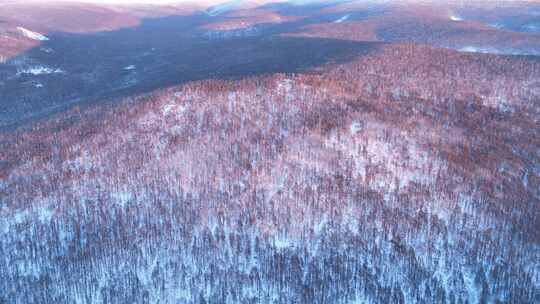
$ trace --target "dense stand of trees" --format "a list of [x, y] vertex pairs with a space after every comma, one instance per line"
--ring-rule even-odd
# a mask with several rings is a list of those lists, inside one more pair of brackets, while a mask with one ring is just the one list
[[232, 81], [210, 80], [187, 84], [127, 100], [116, 106], [77, 109], [54, 120], [37, 124], [31, 129], [1, 135], [0, 168], [0, 303], [483, 303], [498, 302], [531, 303], [540, 301], [540, 227], [539, 94], [540, 65], [526, 58], [469, 55], [408, 45], [387, 46], [366, 57], [313, 74], [264, 76]]

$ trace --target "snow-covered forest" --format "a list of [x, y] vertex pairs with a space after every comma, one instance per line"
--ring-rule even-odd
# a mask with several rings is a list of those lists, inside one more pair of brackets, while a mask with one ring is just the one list
[[204, 80], [127, 98], [113, 105], [85, 106], [0, 137], [0, 303], [535, 303], [540, 301], [540, 121], [540, 64], [531, 58], [472, 54], [407, 44], [379, 45], [377, 49], [348, 63], [337, 63], [311, 73], [256, 76], [238, 80]]

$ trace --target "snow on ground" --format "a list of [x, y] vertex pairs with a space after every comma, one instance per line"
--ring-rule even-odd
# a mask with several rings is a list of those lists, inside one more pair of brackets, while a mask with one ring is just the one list
[[280, 235], [273, 238], [273, 244], [275, 248], [283, 250], [283, 249], [292, 248], [296, 246], [297, 244], [296, 240], [293, 239], [285, 235]]
[[459, 21], [463, 21], [463, 18], [457, 15], [450, 15], [450, 20], [458, 22]]
[[529, 24], [524, 27], [524, 28], [526, 31], [533, 32], [540, 31], [540, 24]]
[[458, 51], [463, 52], [475, 53], [492, 54], [510, 54], [517, 55], [521, 53], [510, 50], [502, 50], [490, 47], [484, 47], [468, 46], [464, 46], [466, 47], [459, 48]]
[[364, 126], [362, 122], [361, 122], [356, 121], [351, 124], [350, 129], [351, 134], [353, 135], [357, 133], [362, 131]]
[[34, 66], [36, 67], [32, 67], [18, 71], [17, 74], [18, 75], [26, 74], [37, 75], [58, 74], [64, 73], [64, 71], [60, 69], [55, 69], [43, 66]]
[[49, 54], [54, 52], [53, 49], [45, 47], [41, 47], [40, 49], [42, 52], [47, 53]]
[[246, 27], [248, 28], [243, 28], [232, 30], [215, 30], [209, 31], [205, 33], [205, 37], [209, 39], [225, 39], [239, 37], [251, 37], [256, 36], [260, 34], [260, 29], [256, 27]]
[[239, 6], [242, 2], [242, 0], [234, 0], [228, 2], [217, 5], [209, 8], [206, 12], [206, 14], [212, 17], [214, 17], [234, 9]]
[[30, 39], [41, 41], [45, 41], [49, 40], [49, 38], [39, 33], [31, 31], [25, 28], [21, 27], [17, 27], [18, 30], [26, 37]]
[[467, 47], [463, 47], [459, 49], [459, 51], [464, 52], [473, 52], [471, 53], [481, 52], [481, 49], [478, 48], [473, 46], [465, 46]]
[[334, 21], [334, 23], [341, 23], [348, 20], [350, 16], [351, 15], [346, 15]]
[[500, 23], [489, 23], [488, 26], [498, 29], [503, 29], [505, 27], [504, 24]]
[[522, 50], [520, 49], [505, 48], [501, 49], [502, 48], [488, 47], [465, 46], [456, 50], [463, 52], [476, 53], [489, 54], [493, 54], [516, 55], [537, 55], [540, 53], [536, 51], [531, 49]]
[[115, 203], [116, 203], [124, 208], [131, 202], [132, 202], [134, 198], [132, 193], [129, 191], [117, 191], [119, 192], [115, 192], [111, 193], [111, 197]]

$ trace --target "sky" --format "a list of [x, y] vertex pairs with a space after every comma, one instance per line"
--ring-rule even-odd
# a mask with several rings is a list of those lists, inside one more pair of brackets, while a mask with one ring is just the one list
[[[209, 4], [217, 4], [235, 1], [233, 0], [32, 0], [28, 1], [20, 0], [0, 0], [0, 4], [4, 2], [39, 2], [43, 3], [52, 2], [77, 2], [107, 4], [119, 4], [117, 3], [126, 4], [163, 4], [186, 3]], [[323, 0], [244, 0], [242, 1], [254, 3], [275, 2], [290, 2], [297, 3], [318, 2], [325, 1]]]
[[[115, 4], [119, 3], [124, 4], [163, 4], [186, 3], [211, 4], [216, 4], [234, 1], [235, 0], [31, 0], [27, 1], [21, 0], [0, 0], [0, 4], [10, 2], [40, 2], [44, 3], [51, 2], [74, 2], [97, 3], [103, 4], [104, 3]], [[243, 0], [246, 2], [292, 2], [297, 3], [316, 2], [325, 1], [323, 0]], [[518, 0], [473, 0], [473, 2], [521, 2]], [[461, 2], [466, 3], [471, 0], [453, 0], [450, 2]], [[389, 0], [366, 0], [364, 1], [385, 2]], [[535, 0], [521, 0], [524, 2], [540, 2]], [[416, 0], [419, 1], [425, 1], [429, 2], [431, 0]]]
[[[320, 2], [327, 1], [338, 2], [347, 0], [0, 0], [0, 4], [15, 3], [47, 3], [70, 2], [86, 3], [105, 4], [120, 4], [124, 5], [133, 4], [153, 4], [157, 5], [168, 4], [172, 4], [191, 3], [200, 6], [211, 6], [224, 3], [236, 1], [240, 1], [252, 4], [262, 4], [272, 2], [288, 2], [294, 4], [305, 4], [311, 2]], [[506, 4], [514, 2], [515, 3], [540, 3], [540, 0], [358, 0], [356, 1], [369, 2], [388, 2], [392, 1], [401, 2], [413, 2], [440, 3], [469, 4], [473, 3], [482, 4], [506, 3]]]
[[[229, 0], [53, 0], [55, 1], [47, 0], [32, 0], [28, 2], [40, 2], [44, 3], [51, 2], [77, 2], [107, 4], [119, 4], [117, 3], [126, 4], [164, 4], [185, 3], [205, 3], [203, 4], [209, 3], [211, 4], [216, 3], [222, 3], [231, 1]], [[8, 2], [18, 2], [16, 1], [5, 1]], [[4, 1], [0, 0], [0, 3]]]

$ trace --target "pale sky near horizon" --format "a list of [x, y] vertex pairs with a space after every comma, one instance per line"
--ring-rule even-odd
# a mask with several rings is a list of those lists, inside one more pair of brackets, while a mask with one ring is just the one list
[[[70, 3], [83, 3], [106, 4], [153, 4], [157, 5], [168, 4], [177, 4], [186, 3], [199, 4], [205, 6], [212, 5], [216, 5], [224, 3], [239, 1], [237, 2], [257, 3], [280, 2], [287, 2], [295, 4], [305, 4], [311, 2], [316, 2], [331, 1], [338, 2], [341, 0], [0, 0], [0, 4], [18, 3], [16, 2], [25, 3], [60, 3], [65, 2]], [[393, 1], [400, 2], [416, 2], [436, 3], [439, 1], [448, 3], [453, 2], [454, 4], [477, 3], [508, 3], [513, 2], [520, 3], [518, 2], [529, 3], [540, 3], [540, 0], [356, 0], [363, 2], [389, 2]]]
[[3, 2], [41, 2], [45, 3], [50, 2], [73, 2], [96, 3], [116, 3], [137, 4], [141, 3], [148, 4], [153, 4], [174, 3], [218, 3], [231, 2], [235, 0], [31, 0], [27, 1], [19, 0], [21, 1], [14, 0], [10, 0], [4, 1], [0, 0], [0, 4]]
[[[203, 5], [216, 5], [231, 2], [236, 2], [257, 3], [282, 2], [287, 2], [297, 4], [305, 4], [311, 2], [315, 2], [332, 1], [337, 2], [345, 0], [0, 0], [0, 4], [17, 3], [64, 3], [62, 2], [70, 3], [83, 3], [106, 4], [154, 4], [158, 5], [163, 4], [173, 4], [190, 3]], [[360, 0], [363, 1], [378, 1], [376, 0]], [[379, 0], [382, 2], [387, 0]]]
[[[12, 2], [41, 2], [45, 3], [50, 2], [78, 2], [91, 3], [112, 4], [116, 3], [131, 4], [160, 4], [183, 3], [202, 3], [206, 4], [211, 3], [218, 3], [233, 2], [236, 0], [0, 0], [0, 4]], [[247, 2], [294, 2], [299, 3], [316, 2], [320, 2], [325, 0], [243, 0]], [[520, 2], [520, 0], [473, 0], [470, 2]], [[363, 0], [366, 2], [370, 1], [373, 2], [388, 2], [388, 0]], [[521, 0], [521, 2], [538, 2], [533, 0]], [[469, 1], [451, 0], [449, 2], [467, 2]], [[428, 2], [432, 1], [437, 2], [433, 0], [417, 0]], [[337, 2], [340, 0], [335, 0], [333, 1]]]

